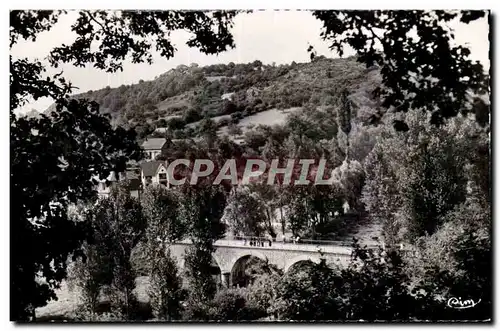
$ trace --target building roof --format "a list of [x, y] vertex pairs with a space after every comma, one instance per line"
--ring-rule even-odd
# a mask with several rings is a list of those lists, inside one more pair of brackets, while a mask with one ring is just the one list
[[166, 139], [164, 138], [148, 138], [143, 142], [142, 147], [146, 150], [161, 150], [165, 144], [166, 143]]
[[127, 169], [126, 174], [126, 178], [130, 180], [135, 179], [140, 179], [140, 171], [138, 172], [134, 170], [136, 169]]
[[141, 163], [141, 170], [145, 177], [154, 176], [155, 176], [159, 166], [163, 164], [163, 162], [157, 161], [151, 161], [147, 162]]

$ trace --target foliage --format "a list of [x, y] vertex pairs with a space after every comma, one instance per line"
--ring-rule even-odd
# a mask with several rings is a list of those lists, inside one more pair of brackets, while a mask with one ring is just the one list
[[98, 319], [99, 307], [101, 291], [104, 284], [109, 283], [109, 279], [112, 271], [103, 266], [109, 265], [108, 255], [98, 250], [103, 248], [98, 245], [91, 245], [87, 244], [82, 247], [85, 255], [85, 261], [82, 257], [78, 258], [68, 270], [68, 279], [71, 289], [77, 288], [80, 292], [79, 297], [79, 306], [78, 311], [80, 315], [84, 315], [88, 321], [94, 321]]
[[[91, 63], [97, 68], [112, 72], [122, 69], [122, 60], [127, 56], [131, 57], [133, 63], [145, 62], [152, 63], [151, 50], [159, 51], [161, 56], [170, 58], [174, 55], [175, 49], [170, 40], [170, 32], [177, 30], [186, 30], [193, 35], [187, 42], [187, 46], [199, 48], [205, 54], [216, 54], [234, 46], [233, 38], [229, 32], [235, 12], [218, 11], [214, 12], [186, 11], [94, 11], [87, 10], [79, 12], [79, 17], [71, 28], [79, 35], [72, 45], [63, 45], [52, 50], [50, 56], [51, 64], [56, 67], [61, 63], [71, 63], [76, 66], [82, 66], [86, 63]], [[96, 44], [97, 48], [91, 48], [90, 44]]]
[[368, 156], [365, 162], [366, 175], [367, 179], [364, 187], [363, 187], [361, 200], [369, 213], [369, 217], [378, 223], [382, 224], [382, 229], [384, 240], [387, 245], [395, 245], [401, 239], [400, 232], [402, 226], [401, 221], [398, 217], [398, 212], [402, 206], [402, 200], [399, 192], [398, 179], [398, 172], [393, 159], [391, 157], [391, 152], [386, 149], [389, 144], [384, 142], [384, 144], [377, 144]]
[[148, 221], [146, 232], [146, 238], [151, 249], [163, 243], [171, 244], [185, 237], [188, 224], [179, 215], [181, 207], [179, 197], [175, 192], [171, 191], [160, 185], [149, 185], [144, 191], [141, 203], [143, 207], [144, 214]]
[[[470, 49], [464, 46], [454, 44], [455, 34], [447, 27], [447, 23], [456, 18], [466, 24], [485, 16], [487, 11], [423, 11], [419, 10], [405, 11], [370, 10], [360, 11], [356, 10], [324, 11], [313, 11], [314, 16], [323, 22], [322, 38], [331, 42], [330, 48], [342, 56], [345, 45], [352, 47], [358, 54], [358, 61], [366, 64], [367, 68], [376, 65], [380, 67], [383, 83], [375, 92], [383, 99], [382, 106], [386, 109], [393, 108], [397, 111], [405, 112], [411, 109], [422, 109], [432, 114], [431, 124], [442, 124], [445, 119], [456, 116], [460, 112], [464, 114], [472, 110], [468, 93], [481, 94], [486, 93], [488, 88], [488, 79], [481, 64], [470, 59]], [[380, 119], [380, 114], [374, 113], [372, 119], [373, 123]], [[413, 36], [412, 31], [416, 31], [417, 36]]]
[[[120, 128], [112, 129], [107, 118], [99, 114], [97, 105], [83, 100], [66, 101], [72, 87], [58, 74], [53, 77], [41, 77], [46, 70], [41, 63], [10, 57], [10, 79], [11, 99], [10, 112], [11, 134], [11, 198], [11, 230], [14, 238], [12, 249], [16, 253], [12, 261], [11, 287], [12, 291], [11, 320], [26, 320], [34, 317], [34, 308], [47, 304], [47, 300], [56, 296], [53, 291], [65, 276], [66, 257], [77, 250], [86, 232], [65, 217], [67, 205], [80, 200], [87, 200], [95, 195], [90, 179], [94, 176], [107, 177], [110, 170], [122, 170], [127, 160], [142, 158], [133, 133]], [[233, 40], [229, 32], [234, 12], [145, 12], [81, 11], [72, 29], [78, 35], [74, 43], [52, 49], [49, 58], [50, 64], [56, 67], [63, 63], [72, 63], [80, 67], [90, 63], [98, 68], [114, 71], [121, 68], [121, 64], [126, 55], [131, 55], [134, 62], [151, 61], [150, 51], [153, 46], [167, 57], [173, 56], [175, 50], [168, 37], [171, 30], [185, 29], [195, 34], [188, 42], [188, 46], [197, 47], [203, 52], [212, 54], [220, 52], [233, 45]], [[10, 11], [10, 48], [22, 39], [35, 41], [41, 32], [50, 30], [63, 12], [57, 11], [17, 11]], [[43, 116], [39, 119], [16, 118], [12, 110], [40, 97], [50, 97], [56, 101], [56, 106], [50, 117]], [[36, 280], [36, 274], [44, 277], [48, 283], [39, 284]], [[18, 246], [27, 241], [31, 242], [33, 250]]]
[[362, 165], [358, 161], [352, 160], [344, 161], [339, 167], [335, 169], [333, 175], [338, 181], [342, 189], [344, 198], [348, 204], [350, 209], [358, 212], [362, 212], [363, 206], [360, 200], [365, 181], [365, 172]]
[[349, 267], [341, 272], [341, 277], [344, 284], [342, 288], [344, 300], [347, 300], [344, 313], [346, 318], [354, 320], [362, 319], [370, 321], [381, 320], [401, 321], [411, 319], [415, 309], [415, 300], [410, 291], [409, 278], [405, 273], [405, 265], [399, 252], [392, 250], [385, 251], [381, 249], [365, 249], [355, 245], [352, 261]]
[[276, 288], [283, 275], [282, 271], [269, 265], [263, 261], [259, 260], [264, 267], [260, 266], [259, 270], [255, 270], [257, 266], [255, 264], [249, 267], [249, 272], [254, 274], [253, 277], [254, 278], [247, 288], [247, 304], [252, 307], [263, 316], [266, 316], [272, 314], [271, 309], [276, 296]]
[[212, 119], [208, 118], [204, 118], [206, 119], [203, 119], [198, 127], [198, 131], [199, 135], [205, 139], [210, 147], [212, 146], [215, 141], [217, 137], [217, 127], [215, 123]]
[[411, 221], [407, 226], [408, 236], [413, 239], [426, 234], [434, 233], [438, 225], [443, 223], [443, 217], [457, 205], [466, 200], [466, 179], [464, 171], [464, 161], [453, 139], [446, 137], [439, 138], [435, 136], [429, 140], [421, 142], [414, 153], [410, 154], [405, 174], [402, 180], [402, 188], [401, 193], [403, 200], [403, 209], [410, 217]]
[[338, 319], [339, 315], [340, 298], [335, 294], [335, 289], [338, 285], [339, 279], [333, 271], [327, 267], [324, 259], [319, 265], [315, 265], [304, 271], [300, 271], [286, 274], [278, 284], [276, 288], [276, 296], [271, 305], [270, 312], [277, 317], [278, 320], [291, 320], [295, 321], [316, 320], [334, 320]]
[[237, 136], [242, 134], [242, 131], [240, 127], [232, 123], [228, 125], [228, 134], [233, 136]]
[[142, 203], [145, 215], [148, 220], [146, 231], [147, 247], [145, 250], [147, 255], [148, 273], [150, 281], [150, 285], [148, 289], [148, 293], [155, 318], [159, 320], [179, 320], [181, 316], [182, 307], [180, 303], [184, 300], [186, 293], [181, 287], [181, 279], [177, 267], [176, 261], [171, 255], [169, 248], [171, 244], [184, 238], [187, 227], [187, 225], [179, 215], [180, 207], [178, 197], [172, 192], [161, 186], [152, 186], [146, 188], [144, 194]]
[[250, 191], [254, 194], [254, 196], [259, 202], [263, 209], [263, 218], [265, 221], [265, 226], [269, 234], [272, 238], [276, 238], [276, 232], [272, 224], [274, 220], [275, 214], [276, 209], [280, 207], [281, 196], [278, 191], [282, 190], [280, 186], [268, 185], [265, 183], [254, 183], [249, 186]]
[[250, 306], [247, 303], [246, 297], [244, 289], [224, 289], [216, 294], [214, 298], [209, 305], [209, 319], [217, 321], [245, 321], [254, 320], [258, 318], [257, 312]]
[[300, 234], [308, 238], [317, 239], [327, 235], [332, 231], [332, 224], [336, 229], [337, 235], [340, 231], [341, 225], [336, 217], [343, 214], [342, 204], [343, 206], [342, 194], [340, 190], [337, 186], [308, 184], [310, 185], [290, 186], [287, 191], [287, 212], [289, 225], [294, 236]]
[[263, 234], [265, 225], [263, 223], [266, 217], [264, 207], [261, 201], [251, 192], [247, 188], [240, 189], [236, 188], [230, 196], [225, 210], [224, 217], [229, 222], [229, 229], [236, 235], [260, 237]]
[[148, 293], [155, 318], [162, 321], [181, 320], [182, 307], [181, 302], [186, 298], [186, 291], [181, 288], [181, 279], [177, 268], [177, 264], [174, 258], [172, 258], [170, 251], [160, 244], [154, 256], [151, 256], [151, 261], [154, 261], [154, 265], [151, 266], [150, 275], [150, 285]]
[[182, 216], [189, 225], [188, 233], [193, 245], [187, 249], [185, 256], [186, 275], [189, 283], [190, 295], [190, 299], [205, 302], [212, 298], [216, 291], [216, 284], [212, 276], [212, 254], [215, 250], [213, 243], [224, 236], [225, 230], [225, 226], [221, 221], [226, 201], [226, 195], [220, 186], [206, 186], [201, 184], [197, 186], [185, 185], [183, 193], [183, 201]]
[[296, 271], [287, 273], [278, 283], [272, 305], [269, 311], [276, 316], [278, 320], [328, 321], [395, 321], [434, 320], [440, 316], [439, 312], [443, 314], [447, 312], [443, 302], [438, 300], [435, 292], [425, 291], [423, 286], [412, 287], [405, 263], [400, 253], [394, 250], [372, 249], [362, 248], [355, 242], [353, 249], [353, 254], [348, 266], [340, 270], [335, 270], [328, 267], [324, 261], [318, 264], [307, 265]]
[[[42, 115], [38, 118], [17, 118], [11, 113], [11, 208], [12, 236], [13, 234], [12, 248], [15, 253], [13, 260], [11, 284], [13, 289], [12, 318], [26, 320], [36, 307], [45, 305], [48, 299], [54, 298], [53, 290], [65, 276], [66, 262], [67, 256], [77, 250], [86, 234], [85, 222], [78, 222], [68, 219], [66, 211], [69, 205], [82, 201], [91, 201], [95, 196], [95, 182], [88, 180], [95, 176], [107, 177], [110, 171], [124, 169], [125, 163], [129, 158], [138, 159], [143, 155], [135, 141], [135, 133], [121, 128], [112, 129], [105, 116], [99, 115], [97, 104], [82, 101], [61, 101], [51, 116]], [[37, 284], [36, 277], [40, 272], [47, 281], [47, 284]], [[27, 240], [34, 244], [28, 248], [21, 244]]]
[[457, 311], [434, 312], [435, 318], [448, 319], [486, 320], [491, 317], [491, 291], [490, 286], [492, 277], [491, 260], [491, 240], [490, 236], [491, 218], [490, 211], [483, 208], [479, 202], [472, 199], [458, 206], [448, 215], [445, 223], [431, 236], [420, 238], [417, 247], [418, 255], [408, 258], [408, 273], [411, 277], [413, 283], [424, 288], [442, 298], [450, 298], [454, 297], [469, 298], [476, 301], [481, 300], [480, 305], [463, 311], [458, 314]]
[[246, 289], [241, 289], [224, 289], [218, 292], [213, 299], [205, 303], [195, 302], [187, 308], [184, 317], [185, 320], [192, 321], [221, 321], [225, 322], [232, 321], [245, 321], [256, 320], [263, 315], [248, 303], [246, 297]]
[[[487, 155], [478, 158], [477, 148], [484, 147], [485, 131], [477, 131], [477, 124], [470, 119], [465, 119], [459, 116], [440, 128], [434, 128], [427, 123], [427, 117], [415, 112], [409, 112], [405, 119], [410, 125], [410, 130], [402, 134], [389, 130], [384, 133], [365, 162], [367, 182], [363, 191], [363, 201], [372, 218], [383, 223], [386, 240], [393, 242], [403, 239], [401, 235], [406, 234], [407, 239], [415, 240], [422, 235], [434, 233], [437, 227], [444, 222], [448, 214], [469, 196], [483, 191], [477, 189], [482, 182], [476, 182], [478, 170], [474, 165], [487, 160]], [[487, 197], [481, 193], [480, 201], [487, 204]]]
[[[236, 64], [233, 70], [227, 63], [203, 67], [181, 65], [159, 76], [154, 80], [131, 85], [123, 85], [118, 88], [107, 88], [75, 95], [75, 98], [87, 98], [100, 104], [102, 112], [110, 114], [115, 122], [125, 126], [133, 127], [143, 136], [147, 126], [164, 127], [164, 120], [179, 130], [188, 131], [183, 125], [202, 120], [206, 117], [213, 117], [231, 115], [234, 121], [275, 107], [286, 108], [312, 105], [316, 106], [333, 104], [337, 90], [359, 83], [364, 79], [362, 69], [353, 59], [326, 59], [313, 63], [304, 63], [294, 68], [288, 64], [277, 67], [261, 65], [262, 70], [255, 70], [255, 63], [243, 64]], [[222, 99], [223, 93], [233, 93], [230, 100]], [[323, 114], [325, 125], [333, 121], [329, 117]], [[326, 71], [338, 73], [328, 77]], [[212, 81], [212, 77], [222, 77], [222, 79]], [[241, 73], [233, 76], [235, 70]]]
[[100, 315], [98, 309], [102, 299], [101, 294], [105, 292], [109, 295], [114, 313], [128, 320], [135, 318], [136, 302], [134, 292], [136, 275], [131, 264], [131, 253], [145, 232], [145, 219], [142, 214], [142, 210], [138, 201], [130, 196], [125, 184], [121, 184], [112, 188], [111, 197], [104, 198], [86, 212], [84, 217], [91, 227], [91, 232], [83, 246], [84, 258], [78, 258], [72, 266], [70, 273], [70, 284], [78, 288], [80, 292], [80, 302], [79, 313], [84, 315], [91, 320], [98, 320]]
[[138, 243], [141, 238], [144, 234], [146, 227], [146, 219], [143, 215], [142, 208], [138, 200], [131, 197], [125, 185], [118, 185], [112, 192], [109, 198], [103, 199], [91, 212], [91, 222], [103, 239], [102, 244], [106, 245], [107, 254], [110, 256], [112, 268], [111, 295], [111, 303], [116, 312], [126, 319], [132, 319], [134, 312], [136, 301], [134, 293], [136, 274], [131, 265], [131, 256], [132, 250]]

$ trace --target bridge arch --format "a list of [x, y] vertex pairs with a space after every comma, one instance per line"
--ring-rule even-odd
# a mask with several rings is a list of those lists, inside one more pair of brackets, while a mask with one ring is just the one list
[[253, 257], [262, 261], [267, 261], [268, 259], [266, 256], [259, 252], [248, 252], [239, 254], [234, 258], [229, 265], [230, 267], [230, 274], [231, 284], [235, 286], [237, 285], [241, 287], [246, 287], [249, 283], [250, 279], [245, 274], [247, 268], [247, 264]]
[[293, 266], [300, 263], [306, 263], [311, 262], [317, 264], [319, 264], [321, 260], [320, 259], [319, 257], [316, 257], [308, 255], [301, 255], [296, 257], [295, 257], [288, 260], [285, 265], [284, 272], [285, 273], [287, 273], [290, 269]]
[[231, 260], [229, 262], [227, 266], [227, 270], [230, 272], [233, 268], [237, 261], [244, 257], [249, 256], [254, 256], [264, 261], [268, 260], [268, 257], [266, 256], [258, 250], [244, 250], [233, 256]]

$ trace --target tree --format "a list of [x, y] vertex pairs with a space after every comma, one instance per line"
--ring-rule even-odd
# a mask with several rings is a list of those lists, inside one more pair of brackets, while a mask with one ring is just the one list
[[[176, 30], [187, 30], [193, 35], [187, 42], [188, 46], [198, 48], [206, 54], [216, 54], [224, 51], [229, 47], [234, 47], [233, 37], [229, 32], [236, 11], [219, 11], [211, 12], [188, 11], [81, 11], [72, 29], [79, 35], [72, 45], [63, 45], [52, 50], [50, 60], [52, 65], [56, 67], [61, 63], [71, 63], [77, 66], [82, 66], [86, 63], [91, 63], [97, 68], [112, 72], [122, 69], [122, 60], [129, 55], [134, 63], [145, 62], [152, 63], [151, 51], [156, 48], [163, 57], [170, 58], [174, 55], [175, 49], [170, 40], [170, 32]], [[11, 26], [18, 30], [23, 23], [33, 24], [24, 17], [25, 13], [17, 11], [11, 14]], [[30, 31], [31, 25], [22, 28], [22, 37], [31, 38], [35, 35]], [[57, 12], [50, 16], [53, 20], [52, 24], [43, 24], [43, 28], [47, 29], [56, 22], [61, 13]], [[19, 37], [19, 33], [11, 37], [11, 42]], [[37, 19], [34, 24], [42, 24]], [[90, 47], [91, 44], [97, 44], [97, 47]]]
[[361, 201], [362, 190], [364, 186], [365, 182], [365, 172], [362, 165], [357, 161], [352, 160], [348, 161], [344, 161], [341, 166], [335, 169], [335, 175], [337, 175], [338, 180], [341, 187], [343, 191], [343, 195], [350, 208], [354, 211], [361, 212], [363, 211], [363, 207]]
[[[330, 48], [342, 55], [345, 46], [350, 46], [358, 53], [357, 60], [369, 67], [378, 66], [382, 75], [383, 86], [375, 91], [383, 100], [382, 106], [386, 109], [392, 108], [399, 112], [405, 112], [411, 109], [422, 109], [432, 114], [431, 123], [442, 124], [445, 119], [456, 116], [460, 112], [464, 114], [470, 112], [472, 108], [467, 93], [482, 94], [487, 93], [489, 82], [481, 64], [470, 59], [470, 49], [464, 46], [454, 44], [454, 33], [445, 24], [457, 18], [463, 23], [467, 24], [486, 15], [487, 11], [422, 11], [418, 10], [406, 11], [383, 11], [379, 10], [361, 11], [357, 10], [325, 11], [313, 11], [314, 16], [324, 23], [321, 38], [331, 42]], [[372, 117], [372, 122], [379, 122], [384, 111], [378, 110]], [[417, 37], [411, 36], [413, 28], [418, 33]]]
[[308, 267], [295, 273], [287, 273], [278, 284], [276, 288], [276, 296], [269, 309], [270, 313], [276, 316], [278, 320], [291, 320], [295, 321], [314, 320], [339, 320], [342, 312], [339, 308], [341, 307], [341, 298], [335, 295], [336, 287], [340, 285], [340, 279], [331, 269], [326, 266], [325, 259], [319, 264]]
[[262, 273], [255, 278], [250, 284], [247, 288], [247, 305], [254, 308], [258, 314], [263, 317], [267, 316], [271, 313], [271, 309], [275, 300], [276, 296], [276, 290], [282, 276], [282, 273]]
[[[67, 256], [79, 248], [86, 232], [78, 225], [68, 220], [65, 215], [68, 205], [79, 200], [87, 200], [96, 195], [90, 180], [93, 176], [107, 177], [110, 170], [122, 171], [127, 159], [142, 159], [140, 151], [132, 132], [120, 128], [112, 129], [107, 118], [99, 114], [97, 105], [83, 100], [66, 101], [73, 87], [59, 74], [52, 77], [43, 77], [45, 69], [41, 63], [10, 57], [10, 72], [11, 174], [11, 238], [13, 255], [11, 261], [11, 320], [33, 320], [35, 308], [46, 304], [47, 300], [55, 297], [54, 290], [65, 276]], [[218, 53], [234, 45], [229, 31], [235, 12], [188, 12], [176, 11], [150, 12], [132, 11], [128, 12], [82, 11], [72, 28], [77, 35], [74, 43], [55, 48], [50, 52], [49, 61], [55, 67], [63, 63], [71, 63], [77, 66], [90, 65], [111, 72], [121, 69], [123, 60], [129, 54], [134, 62], [152, 61], [150, 50], [155, 47], [167, 58], [173, 57], [175, 49], [168, 36], [171, 30], [186, 29], [195, 35], [187, 42], [189, 46], [198, 48], [203, 52], [210, 54]], [[10, 11], [10, 48], [21, 39], [34, 41], [41, 32], [50, 30], [63, 13], [59, 11]], [[48, 97], [56, 100], [56, 110], [50, 117], [43, 115], [38, 119], [16, 118], [13, 111], [32, 99], [36, 100], [42, 97]], [[41, 285], [35, 278], [40, 275], [47, 281]], [[33, 243], [26, 247], [25, 242]]]
[[[106, 244], [106, 237], [107, 233], [102, 231], [98, 226], [90, 226], [91, 233], [87, 239], [82, 245], [82, 249], [84, 256], [79, 256], [72, 264], [68, 266], [68, 289], [73, 290], [76, 286], [79, 290], [79, 305], [77, 309], [77, 318], [88, 321], [95, 321], [99, 320], [99, 312], [100, 296], [104, 286], [111, 284], [113, 276], [113, 263], [111, 254], [108, 254], [108, 248]], [[72, 219], [76, 219], [83, 221], [91, 217], [92, 206], [79, 205], [74, 208], [68, 209]]]
[[174, 117], [175, 118], [171, 118], [167, 123], [168, 128], [171, 130], [179, 130], [184, 128], [185, 124], [184, 120], [182, 118], [178, 118]]
[[361, 319], [370, 321], [383, 320], [408, 321], [417, 310], [415, 299], [411, 293], [410, 280], [405, 271], [405, 264], [399, 252], [395, 250], [372, 249], [362, 248], [355, 241], [351, 263], [348, 268], [341, 271], [340, 276], [344, 283], [340, 291], [343, 297], [348, 300], [343, 310], [346, 318], [353, 320]]
[[439, 225], [443, 223], [445, 215], [456, 206], [465, 201], [466, 197], [466, 179], [464, 171], [465, 167], [464, 160], [461, 156], [453, 137], [444, 137], [444, 133], [437, 139], [427, 139], [418, 145], [405, 168], [405, 174], [402, 180], [403, 209], [405, 214], [411, 216], [407, 225], [408, 236], [413, 240], [426, 234], [430, 235], [434, 233]]
[[[77, 310], [77, 319], [88, 321], [96, 321], [100, 320], [99, 312], [100, 298], [103, 288], [111, 284], [113, 276], [113, 261], [112, 254], [109, 254], [108, 247], [106, 241], [107, 232], [100, 228], [98, 224], [93, 224], [90, 228], [91, 233], [82, 246], [83, 256], [78, 257], [68, 268], [68, 287], [71, 291], [76, 286], [79, 291], [79, 304]], [[80, 221], [88, 220], [91, 216], [92, 206], [79, 205], [75, 208], [70, 208], [72, 219], [77, 219]]]
[[188, 227], [179, 216], [180, 206], [178, 197], [172, 192], [163, 187], [164, 186], [150, 186], [146, 189], [142, 203], [145, 215], [148, 221], [146, 232], [147, 246], [146, 250], [148, 267], [150, 282], [148, 293], [153, 311], [154, 316], [160, 320], [180, 320], [182, 307], [181, 302], [185, 298], [185, 293], [181, 287], [181, 279], [177, 267], [175, 259], [171, 256], [170, 245], [175, 242], [182, 239], [185, 235]]
[[181, 286], [182, 284], [175, 259], [171, 255], [170, 251], [164, 244], [159, 244], [153, 255], [155, 256], [150, 256], [150, 261], [154, 261], [154, 264], [151, 264], [150, 275], [150, 286], [148, 292], [154, 316], [159, 320], [169, 321], [181, 319], [182, 307], [181, 303], [186, 298], [186, 293]]
[[240, 127], [233, 123], [229, 123], [229, 125], [227, 127], [229, 135], [236, 136], [241, 135], [242, 133], [242, 131]]
[[198, 127], [198, 134], [204, 138], [205, 138], [207, 142], [209, 147], [212, 147], [215, 142], [217, 138], [217, 126], [213, 119], [207, 117], [201, 121]]
[[263, 223], [266, 218], [264, 206], [258, 198], [247, 188], [240, 190], [236, 188], [231, 195], [228, 200], [224, 215], [229, 224], [229, 229], [236, 235], [260, 237], [264, 232], [266, 224]]
[[218, 292], [208, 306], [208, 312], [209, 320], [218, 321], [244, 321], [255, 320], [258, 316], [253, 308], [247, 304], [246, 294], [244, 289], [225, 289]]
[[402, 205], [402, 201], [399, 189], [399, 183], [397, 175], [397, 169], [392, 161], [391, 154], [387, 150], [389, 146], [389, 139], [377, 144], [368, 156], [365, 163], [366, 175], [366, 182], [363, 188], [361, 200], [369, 214], [369, 218], [382, 225], [382, 229], [384, 240], [387, 245], [392, 245], [397, 244], [400, 240], [401, 220], [396, 216]]
[[[255, 193], [255, 196], [263, 207], [264, 209], [264, 214], [265, 226], [272, 238], [276, 238], [276, 232], [272, 224], [275, 218], [275, 214], [276, 210], [280, 207], [280, 203], [281, 195], [278, 193], [281, 189], [281, 185], [277, 186], [271, 185], [267, 185], [267, 183], [252, 183], [250, 186], [250, 190]], [[282, 234], [286, 233], [284, 229], [286, 224], [284, 224], [285, 220], [286, 219], [282, 218]]]
[[85, 243], [82, 248], [86, 258], [78, 257], [68, 271], [68, 283], [71, 290], [76, 286], [80, 292], [79, 299], [79, 306], [77, 310], [84, 320], [89, 321], [94, 321], [98, 320], [98, 312], [101, 290], [105, 284], [109, 284], [108, 280], [113, 271], [105, 267], [113, 265], [106, 260], [107, 254], [103, 254], [100, 250], [102, 246]]
[[[135, 140], [135, 133], [119, 127], [113, 130], [106, 117], [98, 114], [98, 104], [72, 100], [68, 102], [58, 102], [57, 110], [50, 117], [43, 114], [37, 119], [16, 118], [11, 111], [11, 221], [12, 249], [13, 253], [11, 273], [12, 303], [12, 319], [19, 320], [32, 319], [36, 307], [45, 305], [48, 299], [55, 298], [54, 290], [66, 274], [66, 265], [68, 254], [77, 253], [87, 233], [85, 222], [75, 222], [67, 217], [67, 207], [80, 201], [89, 201], [95, 198], [95, 183], [91, 180], [94, 176], [107, 177], [110, 171], [124, 169], [126, 161], [130, 158], [139, 160], [142, 154]], [[46, 279], [46, 283], [42, 284], [37, 281], [37, 274]], [[26, 247], [27, 240], [33, 244]]]
[[343, 214], [343, 198], [339, 188], [334, 185], [320, 185], [308, 184], [310, 185], [290, 186], [287, 191], [287, 215], [290, 228], [295, 236], [300, 234], [315, 239], [322, 236], [326, 236], [333, 232], [338, 235], [342, 229], [336, 216]]
[[160, 185], [150, 185], [145, 189], [142, 201], [142, 204], [145, 216], [148, 220], [146, 232], [146, 237], [149, 245], [156, 246], [160, 243], [166, 243], [168, 246], [177, 241], [181, 240], [186, 236], [186, 232], [188, 225], [183, 218], [178, 215], [181, 209], [179, 197], [175, 192], [171, 191]]
[[339, 126], [344, 134], [346, 142], [346, 160], [348, 161], [350, 156], [349, 155], [349, 147], [350, 137], [349, 135], [351, 131], [351, 125], [352, 107], [351, 102], [348, 98], [348, 91], [344, 89], [341, 93], [339, 104], [338, 113], [337, 119], [338, 117]]
[[111, 304], [121, 316], [128, 320], [133, 319], [136, 300], [134, 293], [136, 275], [131, 264], [131, 256], [133, 248], [137, 245], [144, 234], [146, 229], [146, 219], [143, 214], [142, 208], [138, 200], [131, 196], [127, 188], [126, 184], [118, 184], [111, 192], [110, 197], [104, 199], [99, 202], [91, 212], [91, 222], [98, 230], [105, 244], [113, 266], [113, 275], [111, 283]]
[[183, 203], [182, 216], [189, 225], [188, 233], [193, 245], [188, 248], [185, 257], [186, 275], [188, 279], [190, 287], [190, 300], [197, 300], [202, 302], [206, 302], [212, 298], [216, 291], [216, 285], [212, 276], [212, 255], [215, 250], [213, 243], [217, 240], [222, 238], [225, 232], [225, 226], [221, 221], [226, 202], [226, 194], [220, 186], [197, 185], [197, 186], [186, 185], [183, 189]]

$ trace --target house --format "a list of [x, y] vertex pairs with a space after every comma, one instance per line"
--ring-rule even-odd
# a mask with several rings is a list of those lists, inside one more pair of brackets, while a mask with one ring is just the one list
[[103, 180], [96, 177], [95, 179], [98, 181], [97, 188], [98, 197], [103, 198], [108, 197], [114, 184], [117, 180], [115, 172], [111, 172], [109, 176], [107, 178]]
[[140, 198], [142, 193], [143, 186], [142, 185], [140, 168], [136, 168], [132, 169], [127, 169], [126, 173], [125, 174], [125, 179], [128, 180], [128, 186], [131, 196], [138, 198]]
[[142, 183], [140, 177], [140, 169], [134, 168], [130, 168], [124, 172], [117, 174], [113, 170], [107, 178], [103, 180], [97, 179], [98, 181], [97, 188], [98, 196], [102, 198], [108, 197], [112, 189], [116, 184], [118, 182], [123, 181], [127, 181], [128, 188], [132, 197], [140, 198], [142, 191]]
[[155, 160], [155, 158], [165, 152], [166, 152], [167, 144], [167, 139], [165, 138], [147, 138], [142, 144], [143, 149], [145, 150], [146, 158], [146, 159], [151, 160]]
[[232, 100], [232, 96], [234, 95], [234, 92], [232, 92], [228, 93], [222, 94], [221, 99], [224, 100]]
[[148, 161], [150, 162], [145, 162], [140, 165], [141, 169], [141, 177], [142, 187], [144, 188], [152, 184], [159, 184], [163, 185], [168, 188], [170, 187], [169, 182], [167, 175], [167, 167], [165, 162], [159, 161]]

